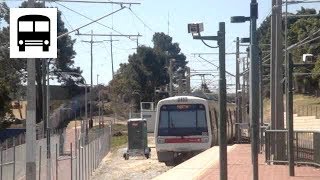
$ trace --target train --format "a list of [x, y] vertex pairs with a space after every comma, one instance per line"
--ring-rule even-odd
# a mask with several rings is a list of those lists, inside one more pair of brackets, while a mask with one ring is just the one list
[[[210, 108], [207, 100], [202, 98], [191, 96], [176, 96], [163, 99], [158, 102], [156, 110], [156, 114], [154, 134], [155, 138], [155, 146], [159, 163], [163, 162], [167, 165], [174, 165], [177, 157], [195, 155], [212, 147], [213, 146], [218, 144], [218, 119], [217, 112], [214, 108]], [[234, 113], [228, 110], [227, 127], [227, 137], [228, 141], [232, 141], [235, 134], [235, 122]]]

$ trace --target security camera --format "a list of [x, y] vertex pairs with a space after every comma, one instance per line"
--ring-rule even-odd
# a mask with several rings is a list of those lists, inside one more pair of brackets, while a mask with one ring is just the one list
[[200, 35], [198, 34], [204, 30], [203, 25], [203, 23], [190, 23], [192, 24], [188, 24], [188, 33], [192, 33], [192, 35]]

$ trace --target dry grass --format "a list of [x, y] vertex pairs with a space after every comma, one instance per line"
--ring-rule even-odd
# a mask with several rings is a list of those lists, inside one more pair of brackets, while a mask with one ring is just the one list
[[[293, 109], [294, 113], [298, 113], [300, 115], [320, 115], [320, 98], [312, 96], [309, 96], [298, 94], [293, 96]], [[264, 102], [264, 118], [265, 122], [270, 122], [271, 116], [271, 112], [270, 99], [265, 99]], [[284, 106], [285, 104], [285, 97], [284, 99]]]

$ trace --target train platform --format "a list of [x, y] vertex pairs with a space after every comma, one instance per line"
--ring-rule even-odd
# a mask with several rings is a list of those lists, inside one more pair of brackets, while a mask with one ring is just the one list
[[[160, 180], [165, 179], [181, 179], [185, 180], [189, 179], [206, 180], [219, 180], [219, 147], [214, 147], [194, 157], [175, 167], [163, 174], [154, 179]], [[268, 165], [264, 162], [265, 158], [264, 153], [259, 154], [259, 180], [296, 180], [300, 179], [305, 180], [320, 180], [320, 168], [311, 167], [307, 166], [295, 166], [295, 177], [290, 177], [288, 173], [288, 165]], [[237, 145], [228, 146], [228, 180], [248, 180], [252, 179], [251, 149], [250, 144], [235, 144]]]

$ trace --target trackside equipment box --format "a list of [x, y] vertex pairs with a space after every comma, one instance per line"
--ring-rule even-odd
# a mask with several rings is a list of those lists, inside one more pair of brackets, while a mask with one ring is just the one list
[[129, 119], [127, 123], [128, 129], [128, 147], [127, 152], [123, 155], [126, 160], [128, 160], [130, 155], [131, 156], [135, 156], [140, 155], [144, 156], [147, 158], [151, 157], [150, 156], [150, 148], [148, 147], [147, 134], [147, 121], [144, 119], [138, 118], [134, 118], [136, 119]]

